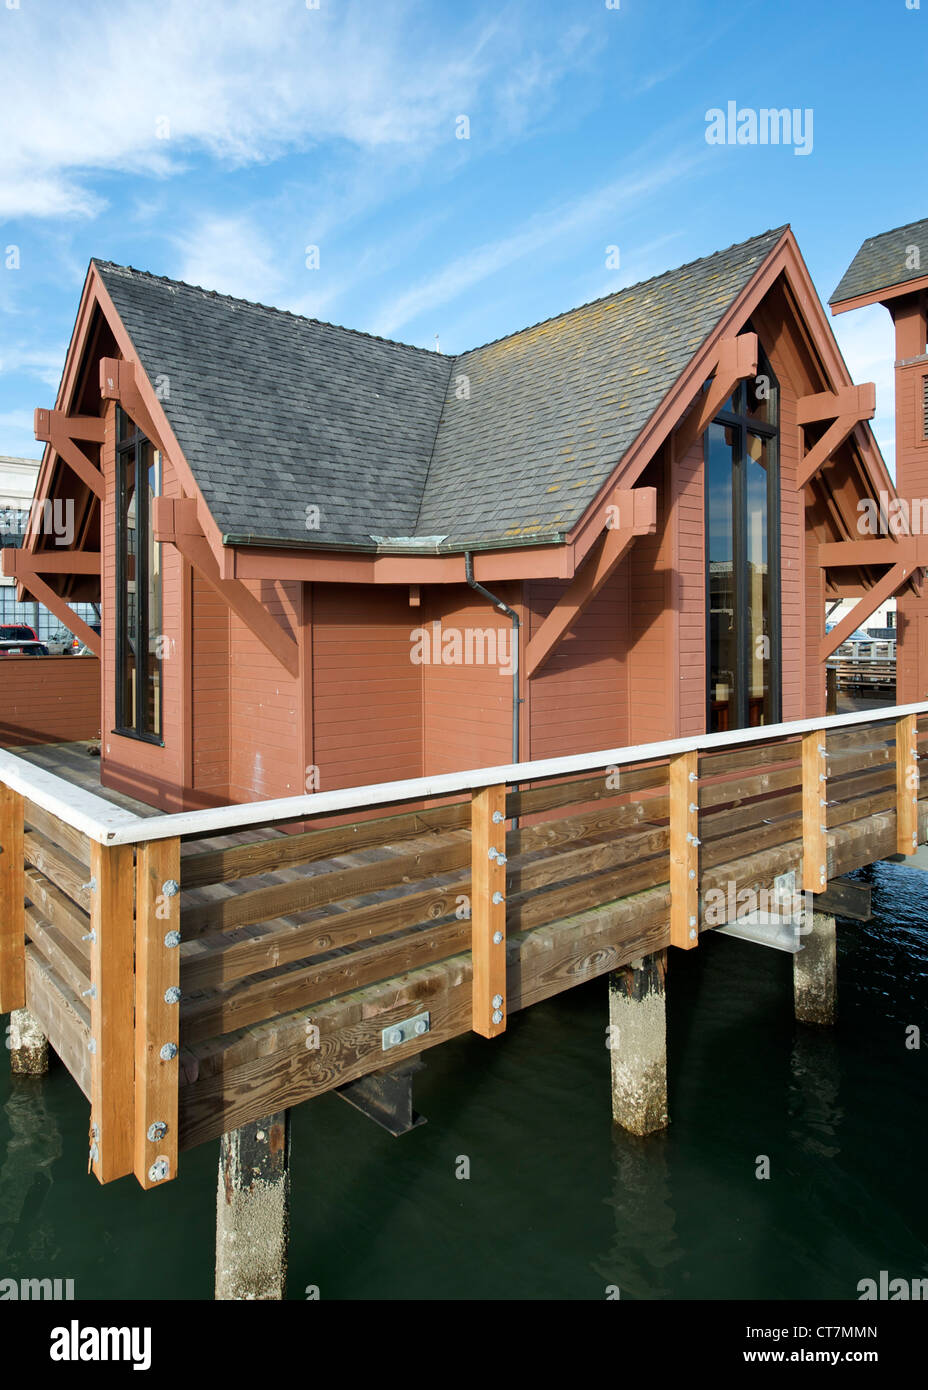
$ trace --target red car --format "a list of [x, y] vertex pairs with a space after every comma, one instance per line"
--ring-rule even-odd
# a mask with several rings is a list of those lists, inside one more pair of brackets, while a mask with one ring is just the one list
[[33, 627], [23, 624], [0, 624], [0, 654], [48, 655], [48, 648], [39, 642], [38, 635]]

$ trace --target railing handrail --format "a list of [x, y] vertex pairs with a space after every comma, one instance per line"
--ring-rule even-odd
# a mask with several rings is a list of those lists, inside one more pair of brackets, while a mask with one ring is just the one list
[[928, 701], [843, 715], [827, 716], [552, 758], [308, 794], [229, 805], [194, 811], [140, 816], [4, 750], [0, 750], [0, 781], [91, 839], [105, 845], [134, 844], [174, 837], [226, 833], [275, 822], [288, 823], [322, 815], [478, 790], [491, 785], [522, 783], [605, 768], [659, 760], [688, 752], [704, 753], [785, 738], [817, 730], [825, 731], [894, 720], [910, 715], [928, 714]]

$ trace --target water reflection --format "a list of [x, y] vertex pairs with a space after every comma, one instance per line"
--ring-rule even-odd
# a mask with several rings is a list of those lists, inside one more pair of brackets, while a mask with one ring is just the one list
[[607, 1253], [592, 1262], [592, 1269], [603, 1278], [604, 1290], [617, 1285], [621, 1298], [656, 1299], [679, 1296], [668, 1268], [681, 1259], [668, 1166], [668, 1137], [666, 1133], [640, 1138], [614, 1127], [612, 1137], [612, 1162], [613, 1182], [611, 1195], [604, 1198], [604, 1205], [613, 1209], [614, 1236]]
[[0, 1174], [0, 1270], [9, 1275], [13, 1260], [27, 1259], [33, 1267], [26, 1272], [31, 1273], [58, 1250], [59, 1242], [45, 1207], [53, 1181], [52, 1169], [62, 1153], [62, 1140], [54, 1107], [49, 1103], [47, 1087], [41, 1078], [11, 1076], [9, 1096], [2, 1108], [3, 1127], [7, 1132]]

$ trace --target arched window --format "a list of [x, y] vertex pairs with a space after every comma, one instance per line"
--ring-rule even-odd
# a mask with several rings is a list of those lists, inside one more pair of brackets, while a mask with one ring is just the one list
[[773, 723], [781, 719], [779, 530], [778, 385], [768, 363], [761, 353], [758, 376], [740, 383], [704, 436], [706, 523], [707, 654], [708, 697], [707, 728], [710, 732]]

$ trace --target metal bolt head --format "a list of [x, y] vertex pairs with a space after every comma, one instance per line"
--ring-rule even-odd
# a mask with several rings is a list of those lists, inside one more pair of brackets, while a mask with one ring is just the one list
[[392, 1045], [399, 1045], [403, 1040], [403, 1035], [401, 1029], [393, 1029], [389, 1036], [389, 1040]]
[[162, 1060], [167, 1061], [173, 1060], [177, 1056], [178, 1048], [172, 1041], [163, 1045], [160, 1050], [160, 1056]]
[[505, 818], [504, 814], [499, 811], [494, 811], [492, 815], [492, 820], [494, 824], [499, 824], [503, 822]]
[[164, 1001], [169, 1004], [175, 1004], [180, 1002], [181, 996], [181, 989], [177, 986], [171, 986], [166, 989], [164, 996]]
[[420, 1036], [427, 1031], [427, 1025], [424, 1020], [421, 1019], [416, 1022], [414, 1029], [415, 1033]]
[[150, 1142], [158, 1142], [163, 1139], [167, 1131], [167, 1124], [162, 1121], [156, 1121], [149, 1126], [147, 1132], [147, 1137]]
[[689, 933], [689, 939], [693, 940], [697, 938], [697, 933], [696, 929], [691, 929]]
[[501, 1008], [503, 1003], [503, 997], [499, 994], [493, 995], [492, 1002], [493, 1008], [497, 1010]]
[[491, 902], [495, 905], [501, 905], [505, 900], [503, 895], [500, 891], [495, 891], [492, 896]]
[[149, 1180], [153, 1182], [159, 1182], [165, 1180], [169, 1175], [170, 1170], [168, 1160], [160, 1156], [151, 1166], [148, 1171]]
[[496, 931], [493, 935], [493, 943], [498, 945], [502, 943], [503, 939], [503, 935], [501, 931]]
[[180, 945], [181, 939], [180, 931], [173, 930], [166, 933], [164, 940], [164, 946], [170, 949], [176, 948]]
[[180, 887], [177, 881], [170, 879], [162, 883], [162, 893], [167, 897], [172, 897], [177, 895], [180, 891]]
[[492, 1022], [497, 1025], [502, 1022], [503, 1016], [501, 1011], [495, 1010], [492, 1015]]

